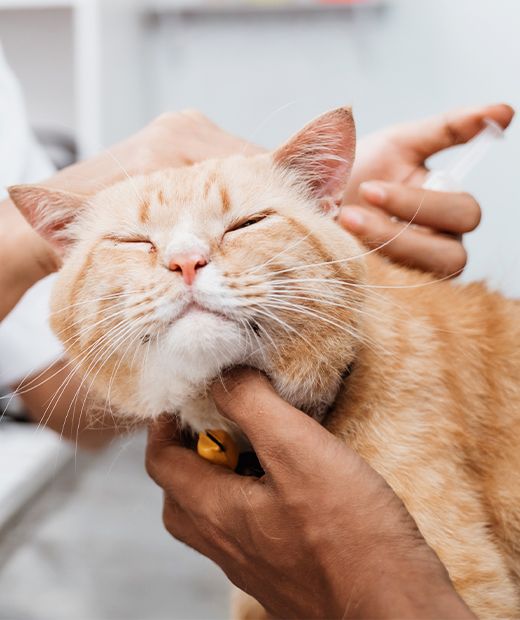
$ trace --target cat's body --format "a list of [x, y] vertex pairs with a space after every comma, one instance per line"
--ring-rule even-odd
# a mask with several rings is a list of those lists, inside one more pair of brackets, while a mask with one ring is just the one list
[[[38, 188], [13, 189], [11, 196], [44, 234], [56, 240], [75, 238], [55, 289], [53, 325], [86, 378], [91, 392], [119, 414], [148, 418], [172, 412], [195, 430], [220, 427], [240, 433], [219, 416], [205, 392], [222, 369], [235, 364], [251, 364], [266, 372], [283, 398], [322, 420], [331, 431], [346, 440], [382, 475], [404, 501], [423, 534], [445, 564], [459, 592], [478, 615], [484, 618], [520, 617], [520, 305], [475, 284], [463, 286], [399, 268], [363, 248], [319, 210], [343, 182], [352, 160], [354, 133], [350, 112], [341, 109], [320, 118], [271, 156], [233, 158], [131, 180], [103, 192], [87, 207]], [[257, 613], [245, 602], [239, 614]]]
[[465, 286], [449, 283], [431, 284], [434, 279], [382, 264], [376, 259], [369, 262], [368, 282], [389, 286], [378, 290], [366, 308], [381, 319], [366, 322], [365, 331], [378, 346], [361, 348], [353, 372], [345, 383], [325, 424], [333, 433], [343, 438], [381, 474], [404, 502], [426, 539], [448, 568], [455, 587], [479, 617], [520, 617], [520, 348], [520, 303], [507, 300], [476, 283]]

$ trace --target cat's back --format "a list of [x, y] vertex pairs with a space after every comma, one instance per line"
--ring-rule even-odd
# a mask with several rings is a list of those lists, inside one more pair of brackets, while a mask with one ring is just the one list
[[456, 280], [442, 279], [389, 264], [375, 256], [370, 264], [369, 277], [377, 281], [376, 300], [368, 303], [377, 307], [386, 320], [371, 323], [369, 331], [373, 331], [373, 337], [393, 349], [392, 345], [400, 341], [402, 355], [420, 359], [426, 353], [432, 362], [429, 373], [416, 375], [418, 380], [429, 384], [434, 375], [434, 365], [443, 371], [444, 387], [453, 393], [462, 383], [465, 398], [482, 400], [486, 408], [504, 402], [510, 409], [511, 399], [520, 399], [520, 300], [509, 299], [500, 292], [490, 290], [484, 282], [463, 283]]
[[365, 345], [361, 348], [352, 373], [347, 379], [327, 423], [329, 429], [349, 442], [389, 483], [403, 500], [428, 541], [446, 565], [455, 584], [477, 613], [483, 617], [506, 617], [520, 612], [515, 582], [509, 573], [520, 575], [520, 361], [520, 302], [510, 300], [478, 283], [435, 282], [433, 277], [394, 267], [376, 258], [369, 267]]
[[[368, 336], [354, 365], [352, 376], [347, 378], [328, 423], [335, 432], [363, 436], [367, 429], [387, 429], [376, 439], [383, 445], [385, 441], [384, 432], [394, 434], [396, 445], [408, 446], [412, 455], [424, 441], [442, 460], [445, 453], [452, 461], [469, 462], [478, 475], [495, 478], [497, 471], [509, 467], [510, 488], [517, 488], [520, 535], [520, 435], [520, 300], [511, 299], [479, 282], [465, 284], [450, 280], [438, 281], [434, 277], [391, 265], [375, 256], [369, 267], [369, 280], [375, 283], [374, 296], [367, 298], [368, 312], [364, 325]], [[449, 448], [457, 446], [458, 454], [449, 455]]]
[[[465, 284], [448, 280], [440, 281], [431, 276], [392, 265], [374, 256], [369, 263], [368, 293], [363, 326], [365, 338], [353, 366], [354, 372], [346, 380], [328, 422], [331, 429], [352, 435], [370, 425], [407, 425], [410, 432], [420, 424], [416, 437], [421, 437], [423, 432], [433, 437], [447, 435], [462, 445], [465, 452], [473, 459], [483, 447], [483, 442], [505, 441], [507, 436], [520, 438], [520, 301], [509, 299], [500, 293], [489, 290], [483, 282]], [[402, 442], [408, 441], [406, 433], [402, 435]]]

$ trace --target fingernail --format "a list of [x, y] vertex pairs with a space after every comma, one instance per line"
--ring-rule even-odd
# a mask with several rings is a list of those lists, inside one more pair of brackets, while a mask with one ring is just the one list
[[364, 197], [370, 202], [377, 205], [381, 205], [385, 203], [387, 197], [387, 193], [384, 187], [380, 184], [376, 182], [371, 181], [369, 182], [365, 182], [360, 185], [360, 189]]
[[341, 218], [341, 223], [347, 228], [353, 231], [358, 231], [363, 228], [364, 221], [364, 217], [362, 213], [358, 210], [353, 208], [346, 207], [342, 209]]

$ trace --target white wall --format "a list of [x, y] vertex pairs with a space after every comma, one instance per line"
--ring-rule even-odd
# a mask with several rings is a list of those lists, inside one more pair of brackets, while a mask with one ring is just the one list
[[[150, 52], [150, 63], [155, 73], [147, 79], [152, 87], [148, 102], [150, 116], [165, 109], [198, 107], [228, 129], [271, 147], [319, 113], [338, 104], [353, 103], [360, 134], [396, 121], [417, 118], [467, 104], [506, 101], [520, 108], [520, 88], [518, 81], [520, 66], [520, 0], [400, 0], [388, 3], [385, 10], [297, 14], [164, 16]], [[520, 124], [511, 127], [507, 142], [500, 145], [468, 181], [467, 188], [478, 196], [485, 213], [480, 230], [467, 238], [470, 260], [466, 278], [487, 277], [511, 294], [520, 295], [520, 255], [518, 237], [520, 230], [520, 191], [518, 183], [520, 160]]]
[[0, 10], [0, 38], [8, 61], [15, 71], [22, 84], [27, 100], [28, 110], [32, 123], [37, 126], [50, 126], [71, 131], [74, 127], [75, 122], [73, 96], [73, 66], [72, 11], [66, 8], [39, 10]]
[[[8, 61], [22, 83], [28, 103], [30, 119], [33, 126], [67, 130], [77, 139], [80, 154], [87, 156], [139, 129], [144, 122], [143, 63], [143, 0], [30, 0], [7, 0], [7, 4], [0, 0], [0, 36]], [[18, 4], [26, 7], [13, 9]], [[56, 3], [63, 5], [57, 9]]]

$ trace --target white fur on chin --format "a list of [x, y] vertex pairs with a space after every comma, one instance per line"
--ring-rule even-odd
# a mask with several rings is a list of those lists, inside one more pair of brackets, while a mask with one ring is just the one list
[[211, 313], [194, 310], [173, 324], [166, 335], [151, 346], [138, 391], [142, 396], [143, 416], [154, 418], [166, 412], [177, 413], [182, 424], [197, 432], [212, 428], [221, 428], [235, 434], [236, 428], [230, 421], [220, 415], [207, 392], [209, 386], [225, 368], [243, 363], [250, 354], [248, 340], [238, 324]]

